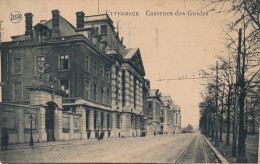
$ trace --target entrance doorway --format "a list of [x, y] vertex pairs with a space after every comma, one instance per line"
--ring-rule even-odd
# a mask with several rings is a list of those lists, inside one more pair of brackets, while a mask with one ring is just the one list
[[45, 118], [45, 122], [47, 137], [47, 141], [53, 141], [55, 140], [54, 135], [54, 112], [57, 107], [57, 104], [53, 102], [48, 102], [47, 104], [48, 106], [46, 107]]

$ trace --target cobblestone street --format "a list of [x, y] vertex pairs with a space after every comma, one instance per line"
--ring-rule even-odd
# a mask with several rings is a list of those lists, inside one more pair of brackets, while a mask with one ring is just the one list
[[[2, 161], [36, 162], [168, 162], [175, 162], [182, 161], [182, 157], [178, 158], [181, 160], [176, 161], [180, 154], [185, 154], [186, 150], [185, 151], [186, 145], [191, 145], [193, 148], [198, 149], [200, 148], [197, 142], [201, 142], [199, 143], [205, 142], [198, 132], [197, 134], [180, 134], [165, 136], [151, 136], [145, 137], [123, 138], [113, 138], [99, 141], [95, 140], [75, 141], [70, 144], [66, 144], [52, 145], [44, 147], [39, 147], [35, 146], [34, 148], [15, 149], [6, 151], [1, 151], [0, 156]], [[186, 162], [191, 162], [198, 161], [197, 157], [188, 159], [189, 161], [186, 160]], [[202, 158], [202, 156], [198, 156], [198, 158]], [[198, 160], [203, 162], [203, 159]], [[210, 151], [206, 152], [210, 154]], [[195, 140], [196, 142], [191, 142]]]

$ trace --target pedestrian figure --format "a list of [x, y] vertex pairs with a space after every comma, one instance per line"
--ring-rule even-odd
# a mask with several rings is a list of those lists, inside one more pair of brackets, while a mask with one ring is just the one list
[[8, 146], [8, 144], [9, 138], [8, 133], [6, 129], [5, 130], [4, 128], [3, 133], [1, 137], [1, 146], [2, 150], [7, 150]]

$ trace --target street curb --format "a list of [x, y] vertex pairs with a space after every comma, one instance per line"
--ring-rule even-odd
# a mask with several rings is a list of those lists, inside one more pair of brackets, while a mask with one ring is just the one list
[[220, 161], [220, 162], [225, 164], [229, 164], [229, 163], [218, 151], [217, 149], [216, 151], [216, 147], [215, 149], [210, 142], [206, 139], [204, 135], [202, 135], [205, 140], [209, 145], [217, 157]]
[[[3, 151], [4, 150], [0, 150], [0, 152], [11, 151], [16, 151], [28, 149], [42, 148], [47, 147], [52, 147], [64, 145], [68, 145], [72, 144], [72, 143], [73, 142], [68, 142], [64, 141], [64, 142], [62, 141], [57, 142], [52, 144], [41, 145], [27, 146], [15, 148], [8, 148], [10, 149]], [[96, 143], [100, 142], [96, 139], [90, 139], [87, 143], [86, 141], [88, 140], [75, 140], [78, 141], [83, 141], [81, 142], [74, 142], [73, 144], [78, 145], [86, 144], [91, 143]], [[103, 139], [105, 141], [109, 139]], [[46, 143], [48, 142], [44, 142], [42, 143]]]

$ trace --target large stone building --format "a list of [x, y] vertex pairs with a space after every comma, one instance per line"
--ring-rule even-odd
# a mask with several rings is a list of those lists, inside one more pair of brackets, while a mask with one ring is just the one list
[[161, 124], [160, 117], [160, 109], [162, 101], [161, 98], [161, 94], [159, 91], [159, 89], [152, 89], [148, 92], [147, 99], [147, 106], [144, 110], [144, 114], [147, 118], [146, 129], [148, 135], [154, 135], [159, 134], [160, 130], [160, 122]]
[[170, 134], [179, 133], [181, 129], [181, 111], [179, 106], [178, 105], [174, 105], [174, 103], [171, 97], [172, 96], [168, 96], [164, 95], [165, 96], [161, 96], [162, 102], [160, 108], [160, 122], [161, 120], [160, 127], [160, 133], [163, 134]]
[[26, 28], [25, 33], [26, 34], [12, 37], [12, 41], [2, 43], [1, 47], [2, 57], [1, 65], [2, 67], [2, 81], [4, 82], [3, 93], [3, 103], [1, 103], [1, 129], [7, 129], [9, 134], [11, 143], [23, 143], [29, 140], [30, 123], [33, 123], [33, 136], [37, 142], [45, 141], [79, 139], [96, 138], [99, 131], [107, 137], [132, 136], [140, 136], [144, 134], [146, 128], [143, 110], [146, 99], [146, 95], [149, 90], [150, 85], [146, 85], [144, 77], [145, 73], [139, 48], [126, 48], [123, 43], [123, 38], [120, 39], [112, 21], [107, 14], [90, 16], [85, 16], [84, 12], [76, 12], [76, 19], [77, 25], [75, 27], [64, 18], [60, 14], [59, 10], [52, 10], [52, 19], [38, 23], [33, 26], [33, 13], [25, 13]]

